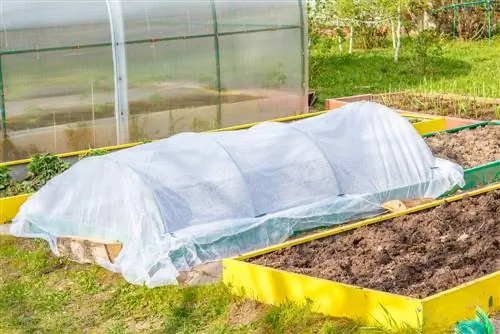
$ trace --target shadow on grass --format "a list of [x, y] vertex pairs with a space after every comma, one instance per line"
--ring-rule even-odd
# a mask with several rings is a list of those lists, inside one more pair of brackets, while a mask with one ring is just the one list
[[413, 59], [405, 56], [401, 57], [398, 64], [394, 64], [392, 55], [386, 50], [377, 50], [343, 55], [311, 55], [309, 68], [310, 76], [310, 87], [317, 90], [318, 100], [321, 104], [327, 98], [373, 93], [378, 93], [408, 89], [418, 86], [425, 81], [450, 80], [457, 77], [466, 76], [471, 72], [471, 63], [455, 59], [445, 58], [432, 59], [425, 72], [414, 63]]

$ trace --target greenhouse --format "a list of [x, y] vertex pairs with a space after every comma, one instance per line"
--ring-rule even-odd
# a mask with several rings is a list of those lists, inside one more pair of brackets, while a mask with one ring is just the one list
[[307, 107], [307, 27], [304, 0], [229, 1], [215, 0], [180, 1], [145, 0], [55, 1], [16, 0], [0, 2], [0, 103], [2, 138], [2, 161], [21, 159], [39, 152], [61, 153], [160, 138], [186, 131], [201, 131], [304, 113]]

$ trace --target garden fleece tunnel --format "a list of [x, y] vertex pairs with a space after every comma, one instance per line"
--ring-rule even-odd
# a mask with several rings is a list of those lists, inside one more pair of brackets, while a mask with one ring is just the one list
[[102, 156], [86, 158], [49, 182], [22, 206], [11, 230], [16, 236], [41, 237], [49, 241], [53, 250], [57, 253], [56, 240], [57, 236], [75, 236], [122, 241], [123, 249], [114, 263], [100, 263], [105, 267], [122, 273], [129, 282], [151, 286], [175, 284], [178, 273], [205, 262], [239, 254], [281, 242], [295, 233], [317, 227], [339, 224], [351, 219], [371, 216], [381, 212], [380, 204], [388, 200], [438, 196], [455, 186], [464, 184], [462, 168], [452, 162], [434, 157], [422, 138], [408, 121], [387, 107], [371, 102], [357, 102], [319, 116], [290, 123], [263, 123], [246, 130], [215, 133], [183, 133], [161, 141], [145, 144]]

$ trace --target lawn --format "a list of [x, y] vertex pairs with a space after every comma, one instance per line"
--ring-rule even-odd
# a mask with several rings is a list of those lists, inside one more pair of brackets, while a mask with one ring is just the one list
[[416, 64], [409, 48], [405, 48], [406, 39], [403, 43], [399, 64], [394, 64], [392, 48], [378, 49], [368, 51], [354, 50], [352, 54], [345, 53], [340, 56], [335, 44], [330, 50], [320, 52], [314, 49], [310, 51], [310, 88], [316, 89], [319, 103], [329, 98], [371, 93], [380, 93], [407, 90], [422, 93], [430, 92], [449, 93], [479, 97], [500, 97], [500, 50], [500, 38], [496, 38], [490, 42], [486, 41], [476, 42], [444, 42], [442, 57], [433, 60], [425, 74]]
[[[95, 333], [158, 333], [340, 333], [391, 333], [375, 328], [367, 328], [348, 320], [327, 318], [313, 313], [308, 305], [285, 305], [281, 307], [270, 307], [243, 300], [230, 294], [227, 288], [221, 284], [192, 288], [164, 287], [152, 289], [127, 284], [120, 276], [93, 265], [86, 266], [68, 262], [52, 256], [46, 243], [38, 240], [17, 240], [11, 237], [0, 236], [0, 333], [20, 332], [25, 333], [37, 332], [64, 333], [80, 332]], [[400, 329], [398, 333], [412, 333]]]
[[[120, 276], [97, 267], [80, 265], [55, 258], [44, 241], [18, 240], [0, 235], [0, 333], [24, 332], [85, 332], [108, 333], [149, 332], [179, 333], [411, 333], [411, 330], [399, 329], [385, 330], [364, 327], [352, 321], [327, 318], [313, 313], [309, 305], [286, 305], [279, 307], [263, 306], [232, 296], [222, 284], [191, 288], [166, 287], [151, 289], [127, 284]], [[317, 90], [320, 102], [326, 98], [358, 94], [395, 91], [405, 89], [422, 92], [445, 92], [481, 96], [498, 97], [500, 89], [500, 39], [495, 39], [491, 45], [486, 42], [446, 44], [443, 57], [434, 61], [426, 74], [420, 72], [404, 49], [400, 63], [393, 64], [390, 49], [363, 51], [356, 50], [352, 55], [338, 55], [335, 47], [320, 54], [312, 49], [310, 57], [310, 87]]]

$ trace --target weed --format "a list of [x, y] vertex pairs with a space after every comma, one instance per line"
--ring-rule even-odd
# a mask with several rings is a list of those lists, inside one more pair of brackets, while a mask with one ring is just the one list
[[0, 166], [0, 190], [3, 190], [10, 186], [12, 182], [12, 178], [10, 175], [10, 170], [8, 166]]
[[79, 160], [89, 157], [96, 156], [100, 156], [105, 155], [109, 153], [110, 152], [104, 149], [91, 149], [89, 150], [83, 154], [82, 153], [79, 157]]
[[123, 321], [116, 321], [106, 330], [106, 334], [118, 334], [129, 333]]

